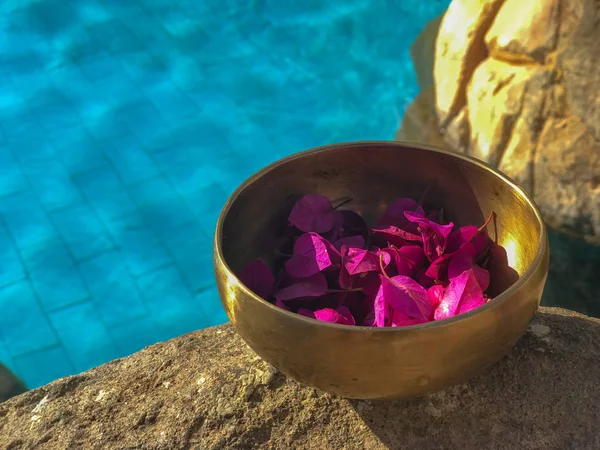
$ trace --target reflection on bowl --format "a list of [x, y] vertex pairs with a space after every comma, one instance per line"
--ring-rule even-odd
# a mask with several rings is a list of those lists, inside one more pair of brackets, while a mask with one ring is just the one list
[[[269, 166], [247, 180], [234, 192], [222, 211], [215, 234], [214, 261], [217, 282], [223, 306], [237, 331], [252, 349], [266, 361], [292, 378], [325, 391], [351, 398], [393, 398], [419, 395], [464, 381], [490, 366], [508, 352], [525, 331], [539, 304], [548, 271], [549, 254], [546, 231], [537, 208], [527, 194], [506, 177], [474, 159], [443, 151], [395, 142], [359, 142], [327, 146], [293, 155]], [[248, 261], [261, 257], [273, 266], [278, 256], [274, 251], [277, 247], [276, 237], [295, 201], [304, 194], [317, 193], [333, 198], [352, 197], [352, 209], [368, 220], [379, 216], [387, 204], [399, 197], [418, 198], [426, 188], [428, 201], [432, 206], [443, 207], [447, 216], [458, 226], [483, 223], [492, 210], [498, 214], [499, 243], [506, 248], [510, 265], [520, 276], [516, 282], [508, 277], [498, 280], [497, 296], [483, 307], [449, 319], [410, 327], [388, 328], [351, 327], [316, 321], [278, 308], [249, 291], [235, 276]]]

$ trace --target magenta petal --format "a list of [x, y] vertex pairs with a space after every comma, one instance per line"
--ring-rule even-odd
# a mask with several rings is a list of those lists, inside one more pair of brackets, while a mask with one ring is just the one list
[[434, 320], [441, 320], [454, 316], [467, 308], [477, 307], [471, 305], [479, 305], [485, 302], [482, 290], [478, 284], [475, 275], [472, 270], [468, 270], [452, 280], [449, 286], [448, 286], [440, 303], [434, 314]]
[[408, 198], [400, 198], [389, 204], [383, 214], [378, 226], [385, 226], [390, 225], [398, 227], [402, 227], [408, 223], [404, 213], [408, 211], [423, 215], [425, 214], [421, 206], [414, 199]]
[[417, 214], [412, 212], [405, 212], [405, 217], [410, 221], [418, 224], [422, 238], [424, 251], [427, 257], [431, 261], [433, 261], [444, 254], [448, 243], [448, 239], [454, 227], [453, 222], [446, 225], [441, 225]]
[[489, 272], [474, 263], [474, 259], [476, 255], [476, 250], [474, 245], [470, 241], [461, 247], [451, 258], [448, 267], [448, 278], [452, 280], [468, 270], [472, 270], [482, 291], [484, 291], [488, 288], [490, 280], [490, 276]]
[[348, 247], [361, 248], [365, 248], [365, 241], [363, 236], [350, 236], [348, 237], [342, 238], [333, 242], [334, 247], [339, 251], [341, 251], [341, 247], [344, 245]]
[[314, 314], [316, 319], [322, 321], [339, 324], [350, 325], [350, 323], [347, 318], [335, 310], [329, 308], [326, 308], [315, 311]]
[[427, 291], [428, 297], [434, 310], [439, 306], [444, 295], [445, 289], [442, 285], [432, 285]]
[[325, 276], [321, 273], [317, 273], [310, 277], [298, 280], [295, 283], [281, 289], [275, 293], [276, 298], [283, 301], [304, 297], [318, 297], [324, 295], [327, 291], [327, 281]]
[[358, 248], [348, 248], [347, 253], [344, 258], [343, 264], [349, 275], [354, 275], [366, 272], [376, 271], [379, 270], [379, 259], [377, 255], [369, 251]]
[[340, 260], [340, 255], [336, 248], [322, 237], [315, 233], [306, 233], [298, 237], [294, 245], [293, 255], [285, 264], [285, 269], [292, 277], [303, 278], [311, 276], [329, 267]]
[[389, 225], [391, 226], [373, 228], [372, 232], [377, 235], [380, 235], [392, 242], [400, 240], [400, 246], [402, 241], [407, 241], [418, 242], [422, 240], [420, 235], [409, 232], [397, 227]]
[[420, 246], [410, 245], [399, 248], [394, 248], [390, 254], [392, 255], [397, 271], [398, 275], [412, 276], [421, 266], [423, 264], [425, 257], [423, 250]]
[[387, 323], [387, 319], [389, 315], [389, 306], [385, 300], [383, 285], [381, 284], [375, 296], [373, 305], [374, 309], [374, 325], [378, 327], [385, 327]]
[[303, 315], [303, 316], [315, 319], [315, 315], [314, 312], [308, 309], [303, 308], [299, 308], [297, 311], [297, 314]]
[[335, 212], [332, 207], [331, 202], [328, 198], [321, 195], [304, 195], [294, 206], [289, 217], [289, 222], [301, 231], [306, 232], [326, 233], [334, 227], [336, 219]]
[[247, 264], [241, 272], [239, 278], [242, 283], [257, 295], [262, 298], [265, 299], [272, 295], [274, 287], [275, 281], [274, 277], [270, 270], [262, 260], [258, 259]]
[[390, 305], [393, 309], [413, 318], [419, 318], [425, 320], [429, 320], [432, 315], [433, 310], [425, 289], [413, 279], [406, 276], [398, 275], [389, 279], [385, 276], [381, 276], [381, 280], [384, 298], [386, 303]]
[[354, 318], [350, 310], [346, 306], [342, 305], [336, 308], [336, 311], [340, 314], [345, 317], [348, 322], [349, 325], [355, 325], [356, 323]]
[[422, 324], [428, 322], [421, 318], [412, 318], [398, 311], [394, 311], [392, 315], [391, 322], [391, 327], [408, 326]]

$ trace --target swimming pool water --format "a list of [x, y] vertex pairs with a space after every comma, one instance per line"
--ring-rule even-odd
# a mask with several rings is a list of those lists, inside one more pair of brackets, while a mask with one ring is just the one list
[[226, 321], [215, 290], [211, 262], [211, 238], [216, 217], [228, 194], [247, 176], [272, 161], [293, 152], [325, 143], [362, 139], [391, 139], [408, 102], [418, 93], [409, 55], [409, 46], [424, 24], [442, 11], [450, 1], [340, 0], [230, 0], [174, 1], [158, 0], [71, 0], [5, 0], [0, 3], [0, 247], [0, 359], [33, 387], [134, 352], [155, 342]]

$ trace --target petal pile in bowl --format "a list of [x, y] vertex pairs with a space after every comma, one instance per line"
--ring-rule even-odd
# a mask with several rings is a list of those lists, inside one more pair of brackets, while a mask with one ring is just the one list
[[471, 225], [458, 228], [444, 220], [443, 210], [425, 211], [418, 201], [408, 198], [400, 198], [389, 205], [375, 227], [369, 228], [359, 214], [349, 210], [339, 210], [348, 200], [334, 207], [329, 199], [320, 195], [305, 195], [295, 205], [290, 213], [281, 248], [277, 249], [281, 262], [276, 277], [262, 260], [251, 261], [239, 275], [240, 280], [257, 295], [284, 309], [318, 320], [347, 325], [390, 327], [414, 325], [451, 317], [481, 306], [491, 299], [485, 294], [490, 284], [489, 264], [493, 259], [506, 262], [504, 249], [491, 240], [485, 230], [495, 213], [480, 227]]

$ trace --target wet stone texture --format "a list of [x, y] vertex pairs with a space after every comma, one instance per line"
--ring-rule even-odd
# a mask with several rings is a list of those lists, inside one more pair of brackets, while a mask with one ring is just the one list
[[206, 329], [155, 345], [124, 359], [114, 361], [77, 376], [62, 379], [14, 398], [0, 405], [0, 448], [5, 449], [259, 449], [387, 449], [542, 448], [547, 449], [600, 448], [600, 430], [596, 425], [600, 412], [600, 390], [597, 379], [600, 368], [600, 322], [566, 310], [541, 308], [530, 329], [511, 353], [487, 373], [468, 383], [423, 398], [400, 401], [350, 401], [319, 392], [290, 380], [264, 363], [246, 346], [229, 325]]

